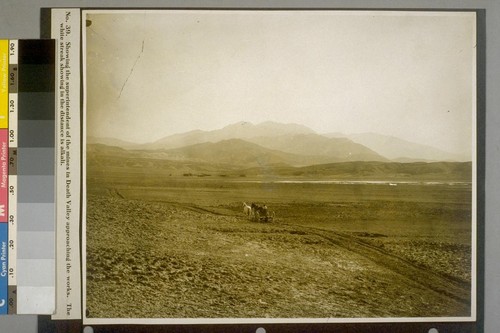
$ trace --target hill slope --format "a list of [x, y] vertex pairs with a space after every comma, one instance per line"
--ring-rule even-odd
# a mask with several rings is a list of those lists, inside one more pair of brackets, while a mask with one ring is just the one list
[[[414, 143], [394, 137], [372, 133], [366, 133], [345, 135], [340, 133], [334, 133], [319, 135], [309, 128], [301, 125], [270, 122], [265, 122], [255, 125], [248, 122], [238, 122], [217, 130], [209, 131], [197, 130], [171, 135], [151, 143], [143, 144], [136, 144], [116, 139], [87, 137], [87, 144], [102, 144], [108, 146], [114, 146], [130, 150], [157, 152], [167, 158], [182, 160], [208, 161], [212, 163], [224, 163], [228, 162], [240, 165], [250, 165], [258, 163], [259, 159], [264, 163], [283, 163], [296, 166], [301, 166], [325, 163], [354, 161], [409, 162], [454, 161], [470, 161], [471, 157], [466, 154], [460, 155], [450, 153], [430, 146]], [[234, 141], [232, 146], [228, 144], [229, 140], [239, 140], [242, 152], [245, 148], [253, 154], [244, 156], [237, 156], [241, 152]], [[197, 150], [191, 146], [200, 144], [208, 144]], [[263, 148], [268, 150], [261, 150], [262, 156], [258, 156], [257, 150]], [[259, 145], [261, 147], [247, 146], [248, 143]], [[172, 149], [187, 148], [183, 152]], [[221, 142], [220, 146], [209, 145]], [[229, 154], [230, 158], [226, 158], [223, 154]], [[173, 151], [166, 155], [167, 150]], [[253, 160], [248, 157], [253, 155]]]
[[351, 161], [389, 161], [374, 151], [362, 145], [345, 138], [329, 138], [316, 134], [312, 133], [310, 134], [304, 134], [284, 135], [276, 137], [257, 137], [248, 140], [267, 148], [278, 150], [285, 152], [307, 156], [324, 156], [332, 162]]
[[374, 133], [368, 133], [350, 134], [346, 135], [338, 133], [325, 134], [325, 136], [333, 138], [339, 138], [344, 137], [369, 148], [375, 151], [388, 159], [395, 161], [407, 162], [426, 161], [470, 161], [470, 157], [465, 154], [461, 155], [451, 153], [431, 146], [415, 143], [392, 136], [382, 135]]
[[230, 139], [221, 141], [215, 143], [207, 142], [174, 149], [166, 150], [164, 152], [169, 159], [189, 161], [198, 161], [202, 162], [243, 166], [246, 167], [259, 166], [264, 167], [272, 165], [281, 164], [296, 166], [312, 165], [328, 161], [333, 162], [330, 158], [323, 156], [304, 156], [267, 148], [239, 139]]
[[[187, 173], [216, 175], [225, 174], [234, 176], [245, 175], [250, 177], [269, 176], [288, 179], [326, 179], [417, 181], [422, 180], [429, 181], [472, 182], [472, 162], [461, 162], [407, 163], [363, 161], [321, 164], [299, 167], [288, 164], [300, 162], [303, 156], [285, 153], [266, 149], [254, 144], [235, 139], [214, 144], [210, 143], [195, 145], [179, 149], [163, 151], [128, 151], [120, 148], [101, 145], [88, 145], [87, 154], [87, 176], [91, 178], [97, 176], [109, 177], [118, 173], [132, 177], [139, 177], [157, 175], [182, 175]], [[242, 148], [245, 154], [240, 154]], [[306, 157], [309, 162], [312, 157]]]
[[262, 175], [263, 170], [269, 175], [284, 177], [298, 177], [302, 179], [324, 179], [324, 178], [337, 180], [341, 179], [350, 180], [417, 181], [472, 182], [472, 167], [471, 162], [434, 162], [430, 163], [420, 162], [411, 163], [383, 162], [369, 162], [357, 161], [355, 162], [349, 162], [322, 164], [310, 166], [295, 168], [283, 166], [276, 166], [265, 170], [254, 168], [245, 170], [242, 173], [252, 176]]

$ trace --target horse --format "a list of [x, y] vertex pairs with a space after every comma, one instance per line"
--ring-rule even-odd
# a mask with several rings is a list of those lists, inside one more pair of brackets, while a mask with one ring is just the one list
[[266, 205], [261, 206], [257, 204], [253, 203], [251, 204], [252, 214], [255, 218], [255, 220], [260, 221], [261, 216], [267, 223], [268, 219], [268, 209]]
[[243, 204], [243, 211], [245, 215], [250, 216], [252, 215], [252, 210], [251, 206], [247, 205], [244, 201]]
[[252, 216], [256, 217], [256, 215], [258, 212], [258, 208], [259, 206], [257, 204], [253, 203], [251, 203], [251, 210]]

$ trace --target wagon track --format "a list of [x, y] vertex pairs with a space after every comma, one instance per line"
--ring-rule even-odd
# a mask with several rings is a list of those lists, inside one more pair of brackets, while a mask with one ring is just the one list
[[[435, 292], [455, 300], [466, 305], [470, 305], [470, 287], [468, 283], [436, 272], [429, 268], [420, 266], [408, 260], [396, 255], [376, 246], [367, 243], [352, 236], [342, 232], [328, 230], [312, 227], [306, 227], [299, 225], [279, 222], [279, 226], [286, 226], [305, 233], [306, 234], [318, 236], [326, 240], [330, 243], [343, 248], [348, 251], [353, 252], [370, 260], [380, 266], [387, 268], [396, 273]], [[208, 213], [220, 216], [229, 216], [240, 217], [240, 215], [228, 214], [224, 214], [196, 206], [176, 203], [171, 203], [194, 212], [206, 214]]]
[[[111, 196], [107, 197], [91, 197], [90, 202], [96, 209], [91, 210], [87, 258], [91, 274], [87, 276], [88, 308], [92, 316], [161, 317], [189, 318], [193, 317], [270, 318], [287, 316], [301, 318], [322, 317], [446, 317], [467, 316], [471, 314], [470, 291], [466, 283], [455, 281], [430, 268], [426, 268], [346, 232], [295, 223], [300, 221], [279, 218], [273, 223], [257, 223], [249, 220], [232, 204], [221, 205], [217, 203], [200, 206], [189, 202], [143, 201]], [[111, 216], [118, 214], [133, 215], [127, 224]], [[146, 306], [133, 309], [121, 305], [139, 301]], [[109, 251], [108, 244], [112, 244], [113, 251]]]
[[175, 202], [157, 201], [160, 203], [164, 204], [168, 204], [175, 207], [187, 210], [198, 213], [205, 214], [211, 214], [219, 216], [236, 217], [234, 214], [227, 214], [212, 210], [204, 208], [194, 205], [183, 204]]
[[427, 268], [419, 266], [414, 263], [375, 246], [371, 245], [344, 233], [311, 227], [305, 227], [294, 224], [280, 223], [281, 226], [289, 226], [311, 235], [319, 236], [331, 243], [369, 259], [376, 264], [389, 269], [433, 291], [462, 303], [466, 305], [470, 305], [470, 287], [467, 283], [453, 279], [433, 271]]
[[[376, 246], [368, 244], [352, 236], [342, 232], [328, 230], [312, 227], [306, 227], [299, 225], [280, 222], [277, 225], [289, 227], [309, 235], [314, 235], [322, 238], [332, 244], [343, 248], [348, 251], [353, 252], [370, 260], [378, 265], [389, 269], [394, 272], [439, 294], [457, 301], [465, 305], [470, 305], [470, 285], [466, 282], [443, 275], [428, 268], [420, 266], [408, 260], [396, 255]], [[191, 211], [204, 214], [208, 213], [220, 216], [229, 216], [242, 218], [239, 214], [224, 214], [211, 210], [192, 205], [173, 203], [169, 203]]]
[[[330, 243], [362, 256], [370, 260], [380, 266], [388, 269], [414, 282], [419, 284], [432, 291], [455, 300], [465, 305], [470, 305], [470, 285], [466, 282], [438, 273], [429, 268], [420, 266], [408, 260], [396, 255], [376, 246], [367, 243], [357, 238], [342, 232], [327, 230], [319, 228], [301, 226], [301, 225], [279, 222], [276, 224], [299, 230], [305, 234], [318, 236], [324, 239]], [[224, 213], [195, 205], [183, 203], [159, 201], [164, 204], [168, 204], [178, 208], [187, 210], [201, 214], [212, 214], [217, 216], [234, 217], [241, 219], [240, 215], [233, 212]], [[119, 196], [123, 197], [117, 190], [116, 192]]]

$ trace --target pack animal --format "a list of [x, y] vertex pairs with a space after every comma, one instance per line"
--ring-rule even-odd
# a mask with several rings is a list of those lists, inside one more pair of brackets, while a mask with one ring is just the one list
[[244, 214], [250, 217], [252, 214], [252, 207], [248, 205], [244, 202], [243, 203], [243, 210]]
[[261, 219], [267, 222], [268, 220], [268, 209], [266, 205], [261, 205], [263, 206], [253, 203], [251, 204], [252, 214], [257, 222], [258, 221], [262, 220]]

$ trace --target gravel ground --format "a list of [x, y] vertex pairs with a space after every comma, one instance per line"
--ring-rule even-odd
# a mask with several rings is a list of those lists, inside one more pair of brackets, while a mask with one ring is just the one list
[[[470, 312], [470, 294], [466, 269], [454, 269], [456, 260], [462, 260], [471, 247], [422, 240], [402, 239], [365, 234], [319, 230], [277, 221], [268, 224], [249, 221], [242, 214], [210, 207], [197, 207], [185, 204], [148, 202], [105, 196], [89, 196], [87, 223], [87, 317], [102, 318], [286, 318], [416, 317], [468, 316]], [[468, 260], [464, 259], [463, 266], [467, 267]], [[438, 267], [437, 272], [428, 267]]]

